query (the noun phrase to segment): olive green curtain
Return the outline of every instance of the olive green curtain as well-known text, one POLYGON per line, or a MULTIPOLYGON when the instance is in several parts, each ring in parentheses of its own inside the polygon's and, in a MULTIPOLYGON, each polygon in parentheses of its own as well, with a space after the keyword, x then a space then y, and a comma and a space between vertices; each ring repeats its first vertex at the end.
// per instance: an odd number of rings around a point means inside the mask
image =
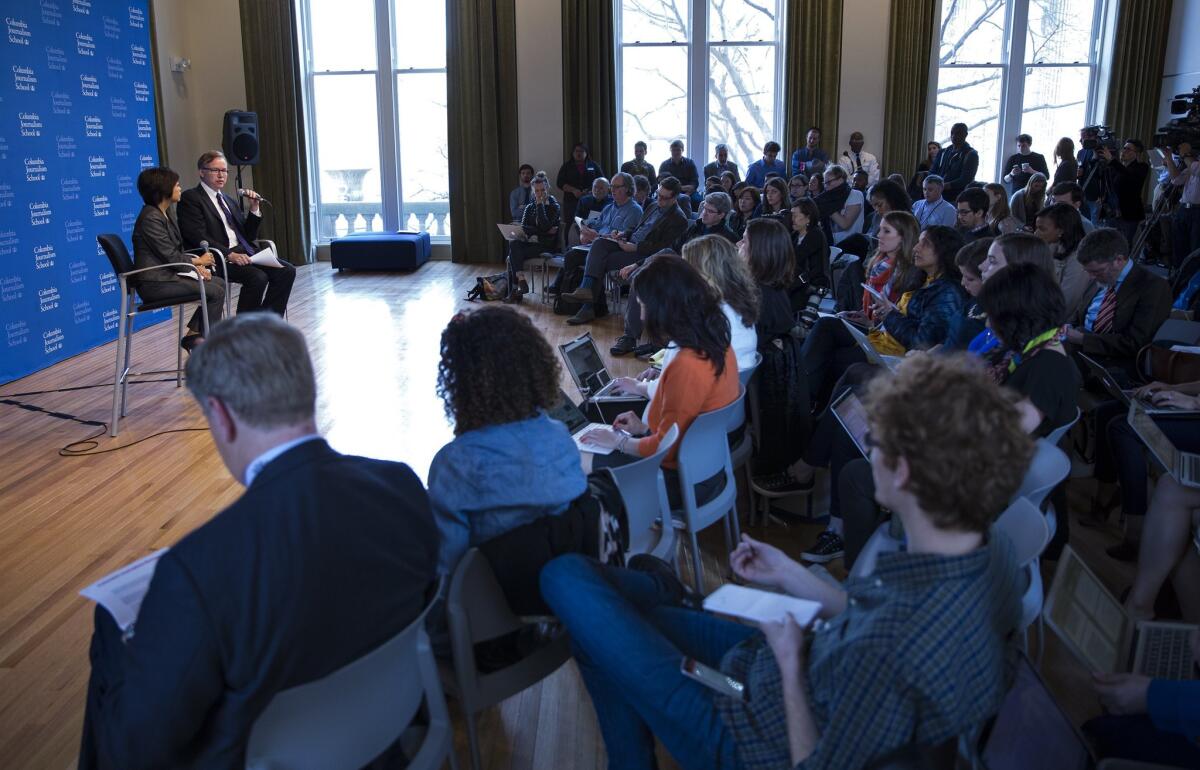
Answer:
POLYGON ((620 169, 617 154, 618 119, 616 114, 615 27, 613 0, 562 0, 562 25, 564 149, 568 153, 575 143, 581 141, 589 145, 592 158, 609 176, 620 169))
POLYGON ((267 210, 260 235, 274 241, 281 256, 295 263, 304 264, 311 261, 308 174, 303 108, 303 84, 298 46, 296 4, 288 0, 240 0, 240 14, 248 110, 257 113, 259 124, 260 164, 252 169, 255 189, 273 203, 267 210))
POLYGON ((1105 122, 1117 136, 1150 140, 1156 128, 1159 90, 1163 71, 1173 0, 1123 0, 1119 7, 1113 49, 1112 68, 1107 97, 1105 122))
POLYGON ((837 146, 843 22, 843 0, 788 0, 786 12, 784 158, 786 163, 794 150, 804 145, 808 129, 815 125, 822 130, 821 146, 832 156, 837 146))
POLYGON ((517 167, 518 135, 515 0, 445 0, 447 9, 447 55, 449 176, 452 259, 456 262, 484 263, 504 261, 504 242, 494 224, 510 220, 506 202, 517 167))
POLYGON ((937 3, 932 0, 891 0, 891 8, 886 89, 884 108, 884 138, 880 160, 883 173, 899 172, 907 177, 925 156, 925 122, 931 60, 936 45, 937 17, 937 3))

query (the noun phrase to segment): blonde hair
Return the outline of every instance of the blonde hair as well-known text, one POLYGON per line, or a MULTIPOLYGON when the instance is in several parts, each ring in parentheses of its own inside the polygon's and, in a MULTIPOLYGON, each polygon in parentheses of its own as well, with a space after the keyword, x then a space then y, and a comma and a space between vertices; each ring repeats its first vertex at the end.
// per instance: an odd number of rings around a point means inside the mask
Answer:
POLYGON ((759 290, 746 262, 740 259, 734 246, 728 239, 719 235, 706 235, 688 241, 682 248, 682 258, 693 266, 720 295, 723 302, 727 303, 741 319, 744 326, 753 326, 757 321, 759 309, 759 290))

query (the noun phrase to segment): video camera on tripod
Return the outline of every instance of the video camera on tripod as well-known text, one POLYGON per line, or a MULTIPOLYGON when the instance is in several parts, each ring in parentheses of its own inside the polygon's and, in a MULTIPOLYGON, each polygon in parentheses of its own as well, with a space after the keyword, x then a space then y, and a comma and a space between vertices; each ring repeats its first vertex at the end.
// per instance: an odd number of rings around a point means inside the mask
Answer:
MULTIPOLYGON (((1081 147, 1085 150, 1096 151, 1103 147, 1115 152, 1119 151, 1124 142, 1114 135, 1110 127, 1098 124, 1097 125, 1087 126, 1081 129, 1081 134, 1093 134, 1081 139, 1081 147)), ((1100 161, 1104 160, 1097 156, 1100 161)))
POLYGON ((1164 126, 1159 128, 1153 139, 1154 146, 1161 148, 1174 148, 1184 142, 1197 146, 1200 142, 1200 85, 1189 93, 1177 94, 1173 99, 1170 106, 1172 115, 1183 115, 1184 117, 1172 119, 1164 126))

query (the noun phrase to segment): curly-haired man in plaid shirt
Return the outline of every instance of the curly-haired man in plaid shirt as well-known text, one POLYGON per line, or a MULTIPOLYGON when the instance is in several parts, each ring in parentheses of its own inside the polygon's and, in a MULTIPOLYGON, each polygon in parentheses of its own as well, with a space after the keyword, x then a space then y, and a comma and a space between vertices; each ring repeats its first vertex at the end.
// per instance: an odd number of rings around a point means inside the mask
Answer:
POLYGON ((1010 542, 990 526, 1018 487, 1034 451, 1032 441, 1021 429, 1017 409, 985 373, 962 358, 921 356, 905 360, 892 377, 878 377, 867 391, 870 455, 878 502, 897 515, 907 536, 907 550, 880 555, 873 573, 838 587, 816 577, 776 548, 746 537, 730 557, 734 571, 743 579, 822 603, 821 620, 804 630, 790 620, 754 628, 684 607, 684 591, 668 566, 637 557, 642 569, 614 569, 573 554, 552 561, 541 572, 542 595, 569 631, 573 650, 596 710, 612 768, 653 768, 656 736, 684 768, 858 768, 904 749, 936 746, 974 729, 997 710, 1003 698, 1020 610, 1021 581, 1010 542), (735 700, 682 676, 679 662, 687 655, 745 684, 746 700, 735 700))

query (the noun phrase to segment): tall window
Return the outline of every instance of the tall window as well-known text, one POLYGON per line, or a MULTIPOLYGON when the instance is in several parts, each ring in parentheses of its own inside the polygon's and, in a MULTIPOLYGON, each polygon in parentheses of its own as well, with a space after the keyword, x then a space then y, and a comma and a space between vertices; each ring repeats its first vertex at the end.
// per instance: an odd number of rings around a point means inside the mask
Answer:
POLYGON ((953 123, 965 122, 969 129, 968 141, 980 155, 979 179, 1002 178, 1001 163, 1016 150, 1015 137, 1024 132, 1033 138, 1033 149, 1045 155, 1051 165, 1054 146, 1063 135, 1077 140, 1079 129, 1094 120, 1103 35, 1102 31, 1109 0, 943 0, 935 114, 935 138, 945 144, 953 123))
POLYGON ((304 11, 303 46, 306 52, 307 116, 319 240, 324 241, 349 232, 409 229, 428 231, 437 240, 450 236, 447 146, 446 23, 444 3, 415 0, 300 0, 304 11))
POLYGON ((633 144, 642 139, 650 145, 648 158, 657 164, 668 157, 668 144, 677 137, 685 140, 688 156, 702 166, 713 158, 717 143, 727 143, 731 157, 743 170, 760 156, 765 141, 782 139, 782 0, 620 0, 617 6, 618 109, 622 117, 618 151, 622 161, 633 156, 633 144))

